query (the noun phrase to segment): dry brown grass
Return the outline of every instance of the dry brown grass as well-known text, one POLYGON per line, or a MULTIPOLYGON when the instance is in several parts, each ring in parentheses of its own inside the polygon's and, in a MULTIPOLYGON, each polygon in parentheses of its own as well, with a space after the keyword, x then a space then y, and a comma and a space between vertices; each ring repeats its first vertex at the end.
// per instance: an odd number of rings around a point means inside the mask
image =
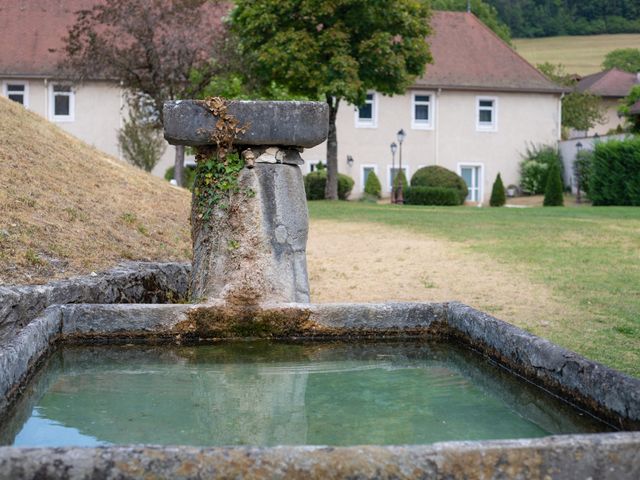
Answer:
POLYGON ((0 221, 0 284, 39 283, 52 279, 105 269, 125 260, 186 260, 191 256, 188 216, 190 197, 188 191, 169 186, 167 182, 112 158, 83 143, 42 118, 7 100, 0 98, 0 207, 2 214, 0 221))
POLYGON ((533 282, 524 272, 515 270, 513 266, 498 262, 487 256, 472 253, 460 244, 406 230, 389 227, 378 224, 336 222, 318 219, 311 223, 308 251, 308 257, 312 302, 380 302, 392 300, 403 301, 460 301, 541 335, 548 335, 556 319, 573 318, 579 314, 576 308, 556 296, 548 286, 533 282))

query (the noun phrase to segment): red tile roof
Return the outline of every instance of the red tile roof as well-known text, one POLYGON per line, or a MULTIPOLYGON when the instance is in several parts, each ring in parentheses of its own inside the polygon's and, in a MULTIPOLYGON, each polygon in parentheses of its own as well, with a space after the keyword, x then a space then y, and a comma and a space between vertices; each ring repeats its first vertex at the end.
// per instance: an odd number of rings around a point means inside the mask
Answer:
POLYGON ((461 12, 445 12, 435 11, 432 16, 433 32, 429 40, 434 63, 427 66, 425 75, 416 81, 415 87, 446 88, 477 90, 547 92, 561 93, 566 90, 549 80, 472 14, 461 12))
POLYGON ((0 3, 0 44, 2 48, 0 52, 0 72, 4 75, 29 76, 48 76, 55 72, 57 63, 64 53, 62 37, 66 35, 68 29, 75 21, 75 11, 90 8, 98 2, 94 0, 11 0, 0 3))
MULTIPOLYGON (((427 66, 426 74, 415 83, 418 87, 545 92, 563 92, 562 88, 551 82, 506 44, 472 14, 457 12, 434 12, 432 18, 433 34, 429 40, 435 63, 427 66)), ((90 8, 101 0, 12 0, 0 4, 0 43, 3 47, 0 51, 0 73, 6 76, 48 76, 55 73, 57 63, 64 55, 62 38, 76 19, 75 11, 90 8)))
POLYGON ((581 92, 586 91, 604 97, 609 97, 622 98, 626 96, 634 85, 640 83, 637 74, 626 72, 615 68, 610 70, 605 71, 583 77, 577 84, 576 89, 581 92))

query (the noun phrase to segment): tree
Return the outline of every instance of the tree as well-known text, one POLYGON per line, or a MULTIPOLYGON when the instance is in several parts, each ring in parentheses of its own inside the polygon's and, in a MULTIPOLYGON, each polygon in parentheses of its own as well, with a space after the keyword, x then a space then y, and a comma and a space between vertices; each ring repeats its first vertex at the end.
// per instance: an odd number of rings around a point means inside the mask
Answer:
MULTIPOLYGON (((497 10, 493 6, 482 0, 471 0, 470 4, 472 13, 477 16, 480 20, 503 40, 507 43, 511 45, 511 32, 508 26, 499 18, 497 10)), ((433 10, 456 11, 467 11, 467 0, 432 0, 431 5, 433 10)))
POLYGON ((621 107, 619 109, 619 113, 627 118, 627 122, 629 126, 629 131, 640 134, 640 113, 636 112, 633 107, 637 108, 640 103, 640 85, 634 85, 627 96, 623 99, 621 107))
POLYGON ((129 118, 124 121, 123 126, 118 132, 118 139, 119 145, 125 159, 130 163, 149 172, 153 169, 166 149, 166 143, 155 121, 147 115, 137 102, 130 103, 129 114, 129 118))
MULTIPOLYGON (((72 79, 79 81, 97 77, 120 80, 134 101, 146 102, 159 127, 163 124, 162 108, 164 101, 194 96, 218 73, 224 70, 224 61, 218 48, 224 45, 225 29, 220 20, 227 7, 205 0, 104 0, 91 8, 77 12, 76 22, 70 29, 65 40, 66 59, 60 64, 63 71, 72 79), (199 82, 193 82, 192 72, 199 71, 199 82)), ((176 147, 176 180, 182 186, 182 170, 184 162, 184 147, 176 147)))
POLYGON ((325 101, 329 107, 329 132, 327 144, 327 164, 328 176, 325 196, 329 199, 337 199, 337 145, 336 118, 340 104, 343 100, 355 105, 363 105, 368 90, 374 90, 387 95, 403 93, 416 77, 424 73, 424 67, 431 58, 425 39, 429 32, 429 0, 388 0, 373 2, 358 0, 237 0, 232 16, 232 25, 240 40, 240 50, 248 64, 254 68, 257 76, 268 82, 274 81, 288 89, 292 94, 325 101))
MULTIPOLYGON (((563 97, 562 102, 562 127, 581 131, 587 131, 592 128, 597 124, 603 123, 606 119, 602 101, 599 96, 586 92, 579 92, 574 90, 563 97)), ((563 65, 545 62, 537 65, 537 68, 552 81, 568 88, 574 88, 576 83, 575 79, 566 73, 563 65)))
POLYGON ((603 69, 607 70, 615 68, 632 73, 636 73, 640 72, 640 49, 636 48, 624 48, 614 50, 607 53, 602 64, 603 69))
POLYGON ((543 206, 563 206, 563 188, 561 172, 557 163, 552 163, 548 173, 544 199, 543 202, 543 206))
POLYGON ((506 201, 505 191, 503 183, 501 179, 500 173, 499 172, 493 184, 492 189, 490 200, 490 206, 495 207, 500 207, 505 205, 506 201))

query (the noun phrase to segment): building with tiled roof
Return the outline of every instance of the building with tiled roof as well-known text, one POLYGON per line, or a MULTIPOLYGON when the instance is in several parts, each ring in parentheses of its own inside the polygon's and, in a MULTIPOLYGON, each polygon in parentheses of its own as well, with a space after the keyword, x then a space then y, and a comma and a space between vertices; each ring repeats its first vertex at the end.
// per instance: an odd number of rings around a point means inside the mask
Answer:
MULTIPOLYGON (((385 193, 390 194, 393 172, 397 171, 400 152, 393 157, 390 148, 392 142, 398 142, 396 135, 402 128, 406 134, 402 147, 402 167, 408 179, 418 169, 424 166, 437 164, 456 172, 464 178, 469 188, 469 202, 488 203, 493 182, 499 172, 506 185, 519 183, 519 165, 525 152, 533 145, 557 145, 561 132, 561 97, 566 90, 550 81, 472 14, 459 12, 433 12, 431 23, 434 32, 428 40, 434 61, 404 95, 386 96, 372 91, 367 96, 367 103, 361 108, 345 105, 340 107, 337 120, 339 170, 355 179, 354 194, 363 192, 368 174, 374 170, 380 179, 385 193)), ((325 161, 325 147, 321 146, 304 152, 309 163, 325 161)))
MULTIPOLYGON (((375 170, 388 191, 399 154, 393 161, 389 148, 401 128, 408 134, 402 148, 403 169, 409 178, 420 166, 438 164, 457 172, 465 178, 470 188, 469 200, 482 202, 488 198, 491 184, 499 171, 506 184, 518 184, 521 156, 530 145, 555 144, 560 136, 560 101, 563 89, 551 82, 506 44, 472 14, 453 12, 434 12, 432 18, 433 33, 429 40, 434 62, 405 94, 389 97, 371 91, 363 108, 343 105, 338 113, 339 169, 356 180, 355 196, 362 192, 368 173, 375 170)), ((57 123, 69 132, 111 154, 118 155, 116 131, 120 126, 124 102, 123 93, 117 81, 95 80, 72 86, 59 77, 56 66, 64 56, 62 39, 76 18, 75 11, 95 5, 98 0, 17 0, 0 4, 0 78, 2 93, 57 123)), ((326 148, 322 146, 306 151, 307 165, 326 160, 326 148)), ((172 153, 169 149, 153 173, 162 174, 172 163, 172 153)))
POLYGON ((604 135, 613 130, 623 125, 625 120, 618 113, 621 100, 628 95, 631 89, 635 85, 640 84, 640 73, 631 73, 615 68, 583 77, 576 85, 576 90, 582 92, 588 92, 601 97, 604 111, 605 111, 605 121, 601 124, 586 132, 585 136, 604 135))

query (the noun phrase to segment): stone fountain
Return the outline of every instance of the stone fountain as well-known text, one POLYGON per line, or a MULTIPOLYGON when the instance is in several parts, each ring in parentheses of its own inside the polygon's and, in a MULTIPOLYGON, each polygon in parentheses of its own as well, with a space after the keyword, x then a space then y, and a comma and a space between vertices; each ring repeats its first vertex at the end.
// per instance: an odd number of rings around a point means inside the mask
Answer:
MULTIPOLYGON (((58 344, 74 343, 197 341, 233 337, 336 337, 349 340, 359 337, 389 337, 452 341, 464 345, 522 377, 622 432, 496 441, 438 443, 431 445, 338 447, 319 446, 260 448, 256 447, 110 446, 91 448, 30 448, 0 447, 0 480, 47 478, 295 478, 314 479, 337 478, 388 479, 433 478, 640 478, 640 381, 613 370, 460 303, 310 304, 305 254, 308 220, 301 170, 301 150, 321 143, 327 136, 328 114, 325 104, 310 102, 250 102, 226 103, 228 113, 248 128, 239 131, 234 143, 246 166, 238 172, 236 190, 224 200, 212 206, 205 217, 196 207, 199 195, 195 194, 192 221, 194 257, 189 275, 184 267, 165 265, 112 273, 98 279, 67 282, 45 287, 0 289, 0 420, 25 399, 20 395, 58 344), (188 275, 194 304, 150 304, 184 297, 188 275)), ((202 101, 178 101, 165 104, 165 135, 170 143, 197 147, 202 154, 220 147, 214 139, 219 120, 202 101)))

